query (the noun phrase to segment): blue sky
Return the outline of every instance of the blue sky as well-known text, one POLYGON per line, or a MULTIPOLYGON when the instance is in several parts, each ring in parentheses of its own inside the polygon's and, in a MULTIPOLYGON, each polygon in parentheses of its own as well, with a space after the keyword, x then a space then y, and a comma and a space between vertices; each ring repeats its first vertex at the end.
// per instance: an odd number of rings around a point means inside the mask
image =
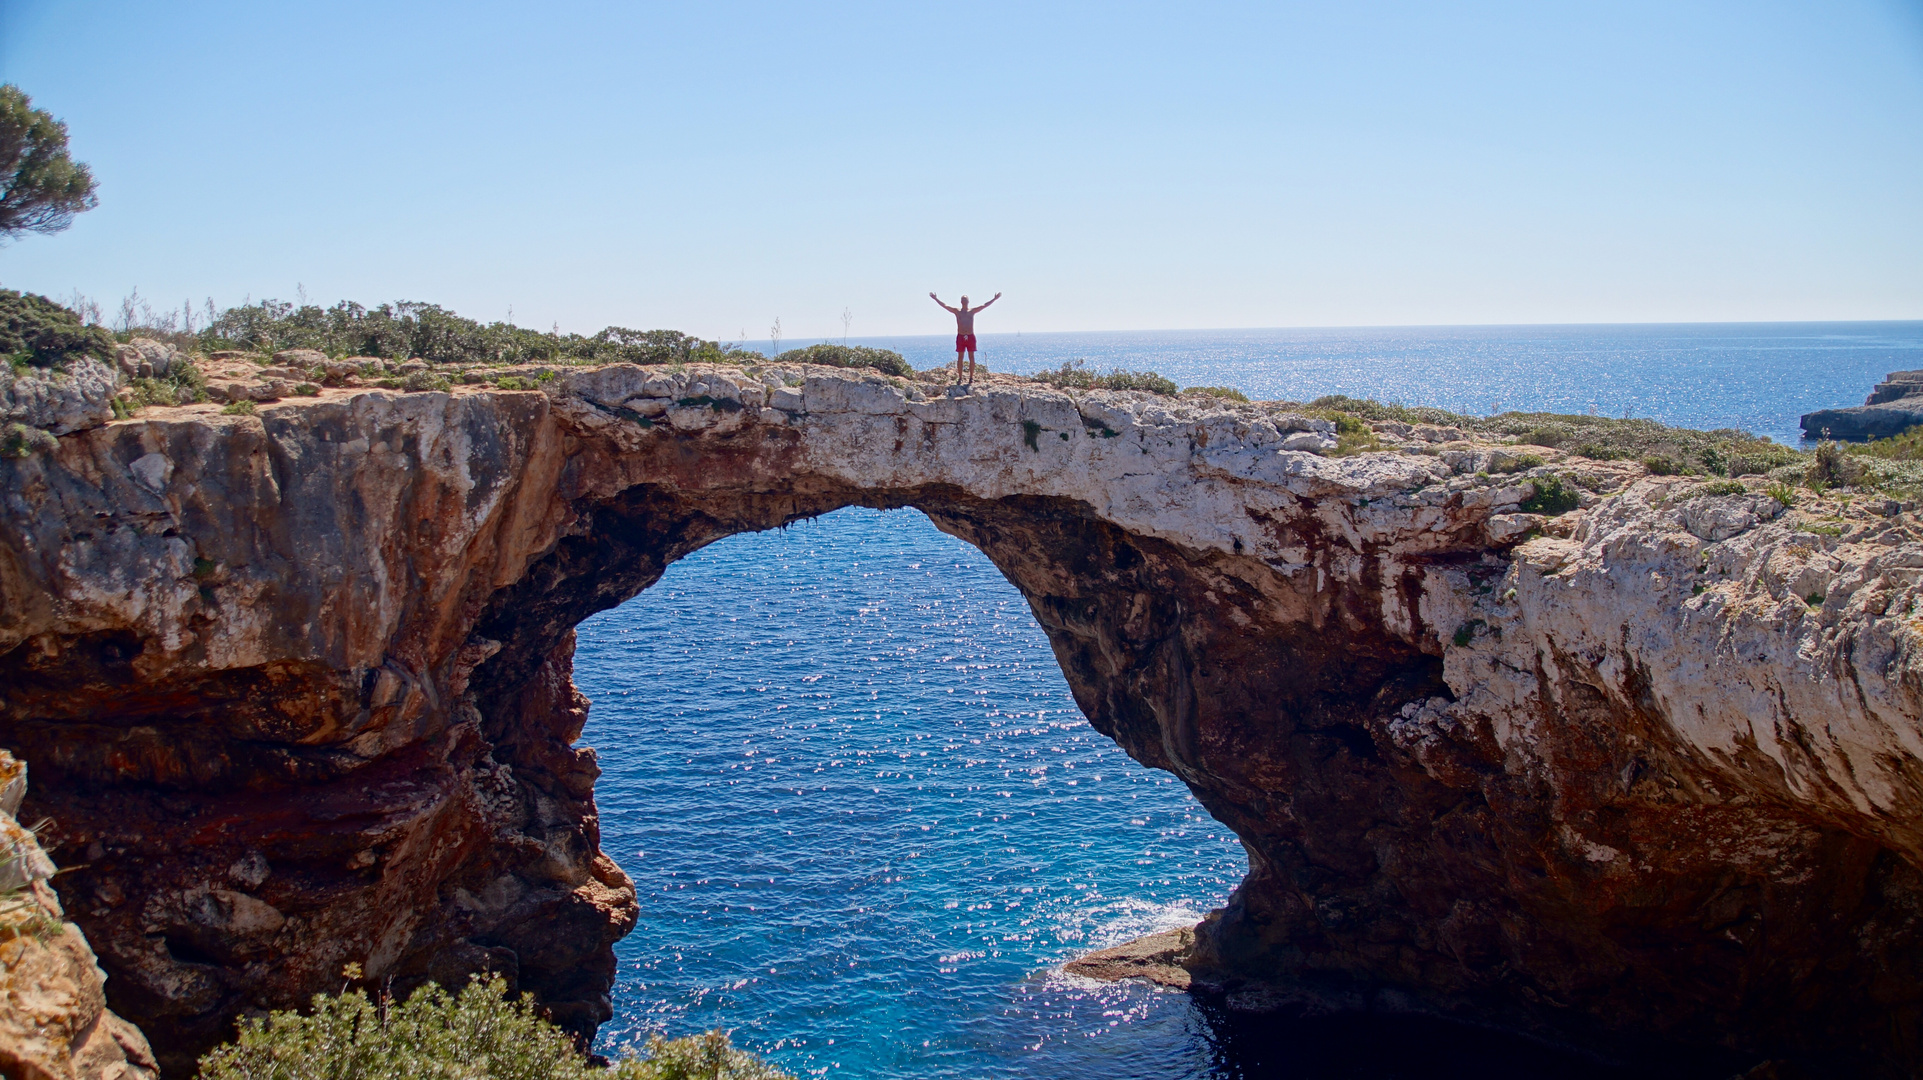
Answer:
POLYGON ((984 331, 1466 323, 1923 318, 1923 2, 1838 0, 1826 3, 872 4, 98 3, 0 0, 0 74, 69 123, 76 155, 94 166, 102 204, 65 233, 0 248, 0 284, 64 296, 75 288, 111 303, 134 287, 157 303, 271 297, 435 300, 472 316, 591 331, 607 323, 761 339, 777 315, 789 340, 838 335, 849 308, 855 336, 943 331, 927 292, 1007 295, 984 331))

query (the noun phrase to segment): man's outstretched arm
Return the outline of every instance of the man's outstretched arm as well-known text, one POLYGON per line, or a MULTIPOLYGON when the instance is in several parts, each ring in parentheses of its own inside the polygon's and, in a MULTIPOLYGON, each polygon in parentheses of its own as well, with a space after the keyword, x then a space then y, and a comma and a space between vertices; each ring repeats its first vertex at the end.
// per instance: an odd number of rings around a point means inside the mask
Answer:
POLYGON ((938 296, 933 291, 928 295, 940 306, 952 313, 956 313, 956 309, 939 300, 938 296))
POLYGON ((998 292, 991 299, 976 306, 973 310, 978 311, 982 310, 991 305, 1003 295, 998 292))

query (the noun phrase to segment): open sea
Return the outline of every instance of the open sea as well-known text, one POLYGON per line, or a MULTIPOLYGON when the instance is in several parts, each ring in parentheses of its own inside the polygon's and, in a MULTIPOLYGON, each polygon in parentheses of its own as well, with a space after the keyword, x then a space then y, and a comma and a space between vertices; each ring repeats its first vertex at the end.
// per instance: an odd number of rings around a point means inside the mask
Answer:
MULTIPOLYGON (((1618 1076, 1602 1066, 1514 1039, 1405 1017, 1230 1020, 1169 990, 1064 977, 1064 959, 1148 932, 1193 923, 1224 900, 1247 868, 1241 846, 1169 775, 1138 766, 1085 723, 1025 602, 977 550, 939 532, 918 512, 848 509, 783 530, 724 539, 675 564, 652 589, 580 626, 575 681, 594 702, 582 741, 600 752, 603 847, 636 880, 640 924, 617 948, 616 1019, 602 1029, 602 1048, 719 1027, 796 1075, 863 1077, 1044 1077, 1062 1080, 1618 1076)), ((1253 398, 1305 400, 1333 392, 1481 414, 1514 409, 1647 417, 1694 427, 1738 427, 1795 445, 1800 413, 1860 401, 1887 371, 1923 368, 1923 323, 1348 329, 983 335, 981 359, 998 371, 1029 373, 1079 357, 1095 370, 1152 368, 1184 385, 1235 385, 1253 398)), ((919 369, 953 360, 950 337, 860 340, 900 351, 919 369)))

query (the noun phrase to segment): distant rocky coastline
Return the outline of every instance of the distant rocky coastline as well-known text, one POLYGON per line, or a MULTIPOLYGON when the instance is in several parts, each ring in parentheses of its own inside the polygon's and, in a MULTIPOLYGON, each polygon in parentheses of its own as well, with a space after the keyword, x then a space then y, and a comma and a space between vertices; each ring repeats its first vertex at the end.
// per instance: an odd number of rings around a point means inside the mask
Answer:
POLYGON ((1864 441, 1874 438, 1889 438, 1923 423, 1923 371, 1891 372, 1882 383, 1877 384, 1862 406, 1818 410, 1800 417, 1800 425, 1806 439, 1825 439, 1843 441, 1864 441))

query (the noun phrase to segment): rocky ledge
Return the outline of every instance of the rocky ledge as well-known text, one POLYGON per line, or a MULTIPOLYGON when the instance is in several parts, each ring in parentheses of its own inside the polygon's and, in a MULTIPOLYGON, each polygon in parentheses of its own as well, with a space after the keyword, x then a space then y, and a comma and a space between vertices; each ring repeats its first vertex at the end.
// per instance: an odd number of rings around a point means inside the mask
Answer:
POLYGON ((1339 1005, 1390 991, 1416 1006, 1581 1042, 1703 1045, 1899 1076, 1923 1066, 1919 912, 1923 912, 1922 529, 1902 506, 1829 496, 1789 508, 1753 483, 1645 476, 1641 467, 1478 443, 1449 428, 1376 425, 1374 450, 1340 457, 1332 423, 1275 406, 1210 404, 1124 392, 1071 393, 1000 377, 965 391, 831 368, 617 367, 528 373, 538 389, 326 390, 233 416, 207 404, 158 409, 59 438, 52 448, 0 464, 0 740, 37 770, 30 808, 79 864, 56 887, 100 955, 113 1008, 143 1026, 175 1075, 246 1011, 298 1004, 352 963, 397 986, 497 969, 584 1036, 608 1016, 614 942, 633 924, 637 896, 597 843, 594 751, 574 746, 589 707, 570 681, 574 625, 646 589, 670 562, 716 539, 850 506, 913 507, 986 553, 1025 595, 1090 722, 1143 764, 1175 772, 1246 845, 1252 869, 1225 909, 1199 927, 1181 968, 1235 1004, 1304 996, 1339 1005))
POLYGON ((1923 423, 1923 371, 1891 372, 1883 382, 1876 385, 1863 406, 1819 410, 1800 417, 1800 426, 1806 439, 1827 439, 1855 441, 1890 437, 1923 423))
POLYGON ((47 883, 57 870, 33 831, 23 828, 16 817, 27 790, 26 767, 10 755, 0 750, 0 1075, 19 1080, 150 1080, 158 1074, 151 1050, 139 1030, 106 1008, 105 978, 80 928, 65 920, 60 901, 47 883))

